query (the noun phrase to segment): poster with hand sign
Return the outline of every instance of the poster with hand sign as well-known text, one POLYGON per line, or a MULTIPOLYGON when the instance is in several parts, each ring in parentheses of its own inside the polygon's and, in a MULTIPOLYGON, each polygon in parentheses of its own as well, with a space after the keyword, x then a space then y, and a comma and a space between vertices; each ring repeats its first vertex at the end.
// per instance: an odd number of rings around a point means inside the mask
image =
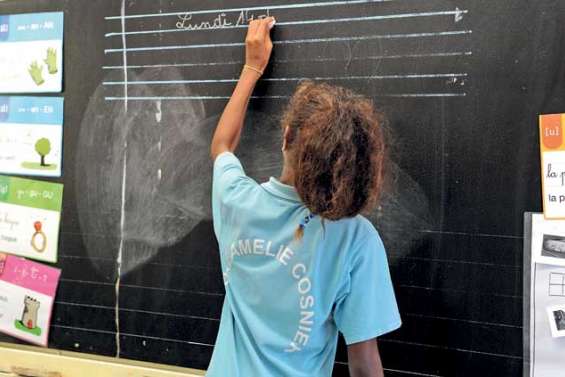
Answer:
POLYGON ((36 93, 61 92, 62 88, 63 66, 63 28, 64 12, 46 12, 44 13, 34 13, 10 15, 0 15, 0 93, 36 93))

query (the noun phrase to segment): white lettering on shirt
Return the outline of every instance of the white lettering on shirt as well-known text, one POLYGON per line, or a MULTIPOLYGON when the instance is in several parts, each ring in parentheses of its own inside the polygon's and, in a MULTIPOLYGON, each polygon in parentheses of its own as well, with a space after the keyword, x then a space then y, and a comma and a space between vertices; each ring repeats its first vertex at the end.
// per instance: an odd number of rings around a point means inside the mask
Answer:
MULTIPOLYGON (((284 352, 297 352, 303 350, 308 343, 315 321, 315 311, 311 309, 315 306, 315 297, 311 294, 312 288, 312 282, 309 277, 307 268, 304 263, 298 262, 291 267, 289 272, 291 276, 296 282, 296 289, 299 296, 299 321, 297 324, 297 329, 284 352)), ((294 252, 288 245, 282 244, 274 246, 272 241, 258 238, 254 239, 241 239, 233 242, 230 246, 224 274, 224 282, 227 286, 229 282, 229 276, 233 266, 234 261, 236 257, 253 256, 258 256, 269 257, 274 259, 284 266, 288 266, 295 254, 294 252), (272 250, 278 250, 274 254, 272 250)))
POLYGON ((297 330, 293 339, 285 350, 285 351, 290 353, 300 351, 307 345, 314 322, 315 312, 312 310, 306 310, 313 307, 315 302, 314 296, 310 294, 312 287, 311 279, 307 275, 307 267, 302 263, 296 263, 291 270, 291 275, 297 282, 297 290, 300 295, 299 304, 300 302, 300 319, 297 330))

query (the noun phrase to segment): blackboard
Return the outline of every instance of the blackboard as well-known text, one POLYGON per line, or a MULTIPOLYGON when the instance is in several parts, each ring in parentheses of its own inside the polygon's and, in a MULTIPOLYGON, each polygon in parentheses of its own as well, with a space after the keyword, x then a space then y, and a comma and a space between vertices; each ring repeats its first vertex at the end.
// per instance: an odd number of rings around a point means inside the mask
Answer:
MULTIPOLYGON (((255 0, 209 1, 177 0, 10 0, 0 3, 0 14, 60 10, 65 12, 64 93, 65 101, 64 176, 65 191, 58 266, 63 270, 51 327, 50 348, 206 369, 212 352, 223 296, 217 246, 212 230, 209 200, 211 168, 207 150, 212 131, 242 66, 244 26, 237 19, 268 14, 278 19, 272 65, 254 94, 239 154, 248 173, 259 181, 281 172, 279 121, 287 98, 300 78, 309 78, 347 86, 373 98, 387 116, 394 146, 391 155, 389 188, 379 209, 370 215, 384 239, 404 324, 402 329, 379 340, 387 376, 518 376, 522 373, 522 273, 523 212, 541 210, 536 118, 539 113, 562 112, 565 105, 565 3, 559 0, 466 0, 310 1, 255 0)), ((334 375, 347 376, 346 349, 340 342, 334 375)))

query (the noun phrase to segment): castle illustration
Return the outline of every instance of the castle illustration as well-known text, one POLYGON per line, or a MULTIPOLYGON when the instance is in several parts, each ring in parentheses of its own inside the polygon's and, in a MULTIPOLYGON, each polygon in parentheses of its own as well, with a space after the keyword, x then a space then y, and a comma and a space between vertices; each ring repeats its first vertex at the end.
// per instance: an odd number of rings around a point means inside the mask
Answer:
POLYGON ((25 296, 24 303, 24 308, 21 321, 22 324, 29 329, 35 329, 37 326, 37 322, 38 310, 40 306, 40 302, 36 300, 29 296, 25 296))

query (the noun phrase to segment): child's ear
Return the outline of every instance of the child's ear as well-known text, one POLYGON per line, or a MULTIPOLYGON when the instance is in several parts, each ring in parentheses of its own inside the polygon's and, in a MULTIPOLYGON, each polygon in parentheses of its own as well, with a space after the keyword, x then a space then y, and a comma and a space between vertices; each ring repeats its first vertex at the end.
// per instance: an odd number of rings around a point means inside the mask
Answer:
POLYGON ((282 150, 283 152, 287 150, 287 141, 290 131, 289 127, 287 126, 286 125, 283 136, 283 141, 282 150))

